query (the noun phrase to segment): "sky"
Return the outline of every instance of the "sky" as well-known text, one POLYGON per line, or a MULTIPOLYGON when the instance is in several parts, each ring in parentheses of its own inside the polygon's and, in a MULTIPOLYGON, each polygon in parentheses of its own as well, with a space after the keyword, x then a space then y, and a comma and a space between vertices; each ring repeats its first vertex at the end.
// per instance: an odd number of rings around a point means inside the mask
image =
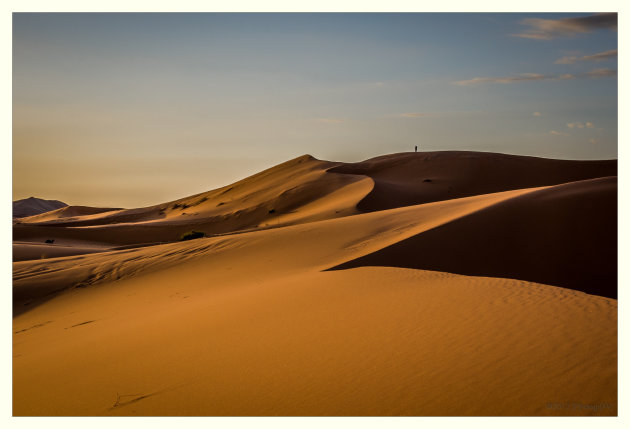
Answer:
POLYGON ((221 187, 279 163, 307 153, 324 160, 354 162, 389 153, 412 151, 417 144, 420 151, 458 150, 485 151, 566 159, 617 159, 617 18, 615 14, 575 13, 475 13, 235 14, 211 13, 146 14, 13 13, 13 200, 34 196, 83 206, 138 207, 156 204, 221 187))

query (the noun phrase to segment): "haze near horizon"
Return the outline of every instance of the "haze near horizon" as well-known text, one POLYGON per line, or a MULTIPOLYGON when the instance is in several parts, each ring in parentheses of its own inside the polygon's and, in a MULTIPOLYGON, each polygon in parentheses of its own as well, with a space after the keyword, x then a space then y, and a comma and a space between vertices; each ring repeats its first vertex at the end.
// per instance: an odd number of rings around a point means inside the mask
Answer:
POLYGON ((34 196, 76 205, 134 207, 152 205, 217 188, 307 152, 319 159, 351 162, 393 152, 449 150, 486 151, 564 159, 610 159, 617 158, 617 38, 615 14, 195 14, 52 14, 16 13, 13 22, 13 200, 34 196))

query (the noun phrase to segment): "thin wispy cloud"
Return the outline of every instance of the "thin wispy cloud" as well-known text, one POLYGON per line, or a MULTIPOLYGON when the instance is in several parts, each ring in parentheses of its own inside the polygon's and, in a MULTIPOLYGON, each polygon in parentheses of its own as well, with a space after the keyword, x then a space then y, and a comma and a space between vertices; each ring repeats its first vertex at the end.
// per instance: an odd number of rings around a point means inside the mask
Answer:
POLYGON ((538 117, 542 116, 540 112, 534 112, 533 111, 532 116, 538 117))
POLYGON ((569 136, 569 134, 565 132, 560 132, 555 130, 551 130, 550 132, 549 130, 549 134, 560 136, 569 136))
POLYGON ((577 56, 566 56, 559 59, 554 62, 556 64, 573 64, 577 62, 599 62, 615 58, 618 56, 618 50, 610 50, 598 53, 579 57, 577 56))
POLYGON ((575 122, 571 123, 567 123, 567 127, 572 129, 576 128, 578 129, 589 128, 593 128, 595 127, 593 123, 591 122, 584 122, 586 123, 578 122, 575 122))
POLYGON ((589 72, 585 74, 585 76, 591 78, 612 77, 616 77, 618 73, 616 69, 608 69, 602 68, 600 69, 596 69, 589 72))
POLYGON ((465 86, 486 83, 510 83, 526 81, 532 81, 549 79, 551 77, 540 74, 530 73, 524 73, 516 76, 502 77, 477 77, 467 80, 452 82, 457 85, 461 85, 465 86))
POLYGON ((421 113, 415 112, 411 112, 409 113, 405 113, 401 114, 402 117, 411 118, 417 118, 432 117, 435 115, 428 113, 421 113))
POLYGON ((511 34, 511 36, 523 38, 542 40, 548 40, 560 37, 573 37, 582 34, 587 34, 599 29, 617 30, 617 13, 602 13, 583 17, 579 17, 556 19, 529 18, 522 20, 520 23, 530 27, 521 33, 511 34))
POLYGON ((514 76, 502 77, 476 77, 471 79, 453 82, 453 84, 461 86, 468 86, 489 83, 500 83, 504 84, 515 83, 530 81, 557 80, 585 79, 592 78, 614 77, 617 76, 617 70, 609 69, 597 69, 586 73, 576 74, 547 75, 532 73, 525 73, 514 76))

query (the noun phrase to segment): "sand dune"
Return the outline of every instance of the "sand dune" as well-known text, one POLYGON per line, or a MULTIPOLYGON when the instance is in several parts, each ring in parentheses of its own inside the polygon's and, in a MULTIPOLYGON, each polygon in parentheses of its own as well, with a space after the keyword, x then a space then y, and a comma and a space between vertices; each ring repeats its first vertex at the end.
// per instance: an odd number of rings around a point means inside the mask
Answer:
POLYGON ((553 185, 594 178, 617 175, 617 160, 599 161, 581 161, 559 160, 491 153, 453 151, 398 154, 387 155, 352 164, 345 164, 335 167, 329 171, 365 175, 373 179, 375 183, 374 190, 361 201, 358 208, 362 211, 371 211, 502 191, 553 185))
MULTIPOLYGON (((354 214, 357 201, 371 190, 371 181, 361 176, 326 172, 330 167, 340 164, 317 160, 311 156, 305 155, 276 166, 226 187, 154 206, 134 209, 103 209, 80 207, 71 207, 39 217, 23 219, 22 224, 31 224, 45 222, 50 225, 67 226, 89 226, 136 223, 165 223, 169 225, 176 223, 209 225, 216 222, 221 232, 257 227, 269 222, 276 224, 279 216, 285 216, 297 220, 309 220, 335 217, 340 214, 354 214), (329 200, 334 193, 338 197, 347 186, 358 191, 357 197, 346 201, 343 197, 335 199, 328 210, 322 209, 328 204, 313 204, 321 199, 329 200), (67 213, 69 209, 73 211, 69 220, 67 213), (105 212, 97 216, 91 215, 100 211, 105 212), (356 182, 362 182, 362 186, 356 186, 356 182), (308 204, 308 209, 301 209, 308 204), (83 216, 78 211, 84 211, 83 216)), ((344 193, 354 195, 353 191, 344 193)))
POLYGON ((42 300, 50 299, 57 293, 100 282, 120 279, 140 273, 165 269, 180 265, 186 261, 211 259, 215 261, 220 255, 239 260, 242 264, 257 272, 271 270, 285 270, 294 267, 299 270, 306 266, 314 266, 320 269, 325 269, 373 252, 412 236, 507 199, 534 190, 518 190, 376 212, 349 217, 302 224, 282 228, 253 231, 201 240, 174 243, 113 251, 91 255, 14 263, 14 314, 28 310, 42 300), (291 254, 286 253, 296 238, 299 233, 299 244, 308 243, 304 251, 291 254), (250 250, 261 262, 243 260, 244 255, 249 255, 250 250), (271 255, 276 255, 277 266, 270 266, 271 255), (264 240, 265 246, 259 245, 260 240, 264 240))
POLYGON ((104 213, 65 217, 62 211, 54 212, 42 217, 27 218, 14 227, 14 240, 42 242, 47 239, 68 240, 81 240, 111 245, 124 245, 178 241, 183 233, 194 229, 210 235, 250 229, 273 227, 357 214, 356 204, 371 191, 373 183, 368 177, 327 172, 330 167, 340 164, 316 160, 312 156, 305 155, 274 167, 226 187, 152 207, 112 211, 108 209, 104 213))
POLYGON ((616 161, 569 161, 487 153, 461 152, 431 152, 394 154, 352 164, 317 160, 311 156, 305 155, 271 168, 226 187, 155 206, 125 210, 78 207, 70 207, 43 215, 24 219, 14 227, 14 240, 43 243, 47 239, 87 241, 107 246, 171 242, 178 241, 182 234, 193 229, 212 235, 255 229, 275 227, 353 215, 360 213, 509 190, 559 184, 579 180, 616 175, 616 161))
MULTIPOLYGON (((104 222, 75 226, 32 223, 15 226, 15 233, 32 239, 58 235, 60 246, 95 249, 99 244, 102 252, 14 262, 13 303, 13 406, 15 415, 617 415, 617 301, 611 298, 616 287, 616 182, 616 162, 558 161, 562 171, 541 168, 537 178, 510 179, 512 167, 492 177, 510 182, 495 189, 464 168, 445 168, 478 159, 491 166, 507 158, 494 154, 438 154, 402 154, 372 161, 377 167, 343 172, 349 165, 301 157, 224 188, 151 208, 99 213, 72 222, 104 222), (429 195, 417 186, 424 173, 415 173, 419 164, 428 166, 436 158, 449 184, 429 195), (154 238, 177 240, 179 233, 194 226, 222 235, 189 241, 140 246, 154 238), (408 190, 385 192, 379 187, 384 181, 401 188, 406 177, 408 190), (470 182, 477 180, 480 191, 475 193, 470 182)), ((544 164, 546 160, 508 157, 511 162, 544 164)))
POLYGON ((14 414, 19 415, 498 415, 605 415, 616 414, 616 301, 542 285, 491 278, 473 278, 423 271, 388 268, 362 268, 337 272, 308 273, 276 277, 264 275, 234 279, 231 273, 241 267, 233 265, 212 272, 174 271, 121 282, 51 302, 15 321, 14 328, 14 414), (568 402, 588 406, 601 405, 607 408, 552 408, 548 405, 568 402))
POLYGON ((24 223, 28 224, 33 223, 53 223, 61 221, 64 222, 70 222, 74 221, 78 218, 89 218, 96 214, 98 214, 120 210, 122 209, 110 208, 103 208, 83 206, 66 206, 61 208, 54 210, 20 219, 20 223, 24 223))
POLYGON ((505 201, 395 244, 382 250, 340 265, 338 270, 362 266, 387 266, 435 270, 469 275, 513 278, 560 286, 612 298, 617 298, 617 181, 615 177, 569 183, 547 188, 505 201))

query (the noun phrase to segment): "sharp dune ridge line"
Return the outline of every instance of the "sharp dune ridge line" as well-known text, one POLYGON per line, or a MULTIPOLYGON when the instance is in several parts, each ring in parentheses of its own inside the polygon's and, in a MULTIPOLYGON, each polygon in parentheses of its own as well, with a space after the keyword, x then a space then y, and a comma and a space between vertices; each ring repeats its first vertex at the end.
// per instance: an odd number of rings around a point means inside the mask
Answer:
POLYGON ((67 207, 20 220, 14 225, 13 414, 19 415, 617 415, 616 161, 566 161, 475 152, 398 153, 353 164, 319 161, 307 154, 225 187, 156 206, 128 210, 67 207), (180 234, 193 229, 205 232, 210 237, 178 242, 180 234))

